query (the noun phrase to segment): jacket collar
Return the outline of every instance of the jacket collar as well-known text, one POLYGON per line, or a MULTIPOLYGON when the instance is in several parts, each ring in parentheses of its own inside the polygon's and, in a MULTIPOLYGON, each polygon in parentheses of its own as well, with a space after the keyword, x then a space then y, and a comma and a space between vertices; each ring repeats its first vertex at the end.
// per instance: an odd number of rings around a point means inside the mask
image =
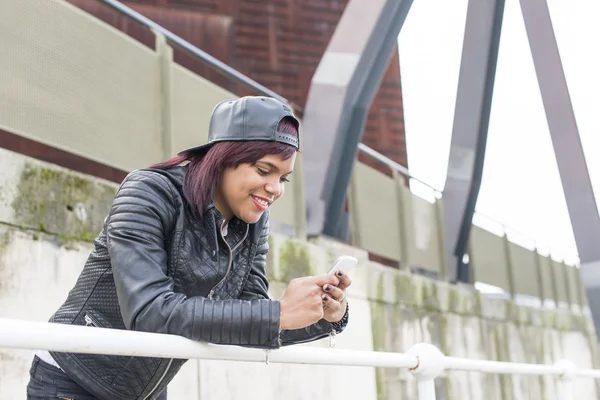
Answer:
MULTIPOLYGON (((212 201, 204 209, 203 219, 219 234, 223 225, 225 219, 212 201)), ((249 231, 249 224, 235 216, 228 222, 228 236, 232 237, 234 241, 241 236, 242 240, 246 238, 249 231)))
MULTIPOLYGON (((210 201, 204 208, 203 215, 203 219, 207 221, 211 221, 211 228, 214 227, 215 231, 218 234, 222 225, 224 218, 220 212, 216 207, 213 201, 210 201), (212 226, 213 222, 214 226, 212 226)), ((168 175, 170 175, 173 183, 181 193, 183 190, 183 183, 187 169, 187 165, 170 168, 168 171, 168 175)), ((236 233, 241 231, 241 235, 246 236, 249 230, 249 224, 234 216, 229 222, 228 226, 228 230, 236 233), (245 231, 246 235, 243 235, 245 231)))

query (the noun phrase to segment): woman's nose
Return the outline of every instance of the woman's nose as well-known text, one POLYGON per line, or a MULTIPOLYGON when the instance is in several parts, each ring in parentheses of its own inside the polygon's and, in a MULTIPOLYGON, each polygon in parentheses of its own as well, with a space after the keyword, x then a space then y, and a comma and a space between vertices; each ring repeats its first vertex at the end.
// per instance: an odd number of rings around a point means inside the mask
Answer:
POLYGON ((281 182, 277 181, 278 182, 271 182, 267 183, 266 188, 267 192, 268 192, 274 196, 277 197, 281 195, 282 186, 281 182))

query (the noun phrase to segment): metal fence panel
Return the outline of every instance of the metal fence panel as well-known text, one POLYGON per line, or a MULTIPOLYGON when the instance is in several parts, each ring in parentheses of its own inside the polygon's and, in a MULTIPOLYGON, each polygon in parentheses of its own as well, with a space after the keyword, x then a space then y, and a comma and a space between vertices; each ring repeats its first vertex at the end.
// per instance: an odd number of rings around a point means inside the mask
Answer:
POLYGON ((508 247, 511 273, 513 278, 514 292, 519 294, 523 294, 536 297, 541 298, 541 289, 539 280, 537 260, 537 252, 527 249, 509 241, 508 247))
POLYGON ((361 163, 355 163, 350 190, 351 196, 352 229, 352 240, 354 244, 376 254, 394 260, 401 260, 401 249, 399 203, 397 187, 395 180, 361 163))
POLYGON ((441 228, 438 217, 438 209, 435 203, 433 204, 417 196, 413 195, 408 187, 403 186, 402 206, 406 229, 407 256, 409 266, 415 268, 420 268, 434 272, 437 274, 442 274, 444 261, 443 252, 445 250, 440 247, 441 228))
POLYGON ((552 269, 554 278, 556 293, 556 298, 557 302, 569 304, 568 284, 566 279, 567 275, 565 270, 566 266, 564 263, 555 260, 551 260, 552 269))
POLYGON ((581 281, 579 268, 569 265, 563 264, 566 273, 566 277, 568 288, 570 303, 575 305, 584 306, 583 297, 584 295, 581 291, 581 287, 580 283, 581 281))
POLYGON ((542 299, 556 301, 557 294, 556 293, 556 289, 554 283, 554 275, 552 267, 551 258, 544 256, 538 254, 538 266, 541 280, 540 278, 542 293, 542 299))
POLYGON ((66 2, 52 1, 23 0, 0 3, 0 46, 3 50, 0 59, 0 128, 114 167, 126 170, 142 167, 161 159, 161 143, 159 91, 159 63, 156 53, 122 33, 66 2))
POLYGON ((508 258, 505 247, 504 238, 500 237, 477 226, 473 226, 470 237, 470 249, 469 256, 475 280, 484 283, 496 286, 511 292, 508 258))

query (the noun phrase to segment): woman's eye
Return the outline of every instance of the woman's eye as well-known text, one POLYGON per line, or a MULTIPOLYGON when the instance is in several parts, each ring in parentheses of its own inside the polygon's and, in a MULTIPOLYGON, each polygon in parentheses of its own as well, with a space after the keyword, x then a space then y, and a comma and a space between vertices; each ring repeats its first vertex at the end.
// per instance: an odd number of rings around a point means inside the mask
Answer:
POLYGON ((259 168, 257 168, 259 174, 263 176, 267 176, 269 173, 269 171, 259 168))
POLYGON ((282 182, 289 182, 289 179, 288 179, 284 177, 283 177, 279 180, 282 182))

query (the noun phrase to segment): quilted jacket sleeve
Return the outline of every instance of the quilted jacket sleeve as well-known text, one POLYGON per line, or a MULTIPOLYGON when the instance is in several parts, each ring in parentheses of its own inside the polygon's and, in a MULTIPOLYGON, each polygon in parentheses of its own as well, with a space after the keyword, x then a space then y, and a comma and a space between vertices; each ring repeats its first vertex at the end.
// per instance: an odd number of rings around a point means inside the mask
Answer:
POLYGON ((241 345, 252 347, 271 348, 278 346, 279 320, 280 307, 278 301, 263 298, 223 300, 212 300, 202 297, 187 297, 181 293, 174 292, 174 282, 167 274, 167 253, 164 246, 165 239, 174 227, 180 197, 174 195, 171 185, 163 176, 151 171, 136 171, 128 176, 116 194, 107 222, 108 247, 117 293, 120 310, 127 329, 180 335, 195 340, 220 344, 241 345))
MULTIPOLYGON (((257 253, 254 259, 252 269, 241 295, 241 299, 269 299, 268 290, 269 284, 266 275, 266 255, 269 249, 268 239, 269 229, 268 219, 261 233, 259 240, 257 253)), ((348 318, 346 315, 341 322, 333 324, 325 320, 322 320, 305 328, 294 330, 283 330, 280 334, 280 345, 289 345, 317 340, 327 336, 334 330, 338 333, 342 332, 346 326, 348 318)))

